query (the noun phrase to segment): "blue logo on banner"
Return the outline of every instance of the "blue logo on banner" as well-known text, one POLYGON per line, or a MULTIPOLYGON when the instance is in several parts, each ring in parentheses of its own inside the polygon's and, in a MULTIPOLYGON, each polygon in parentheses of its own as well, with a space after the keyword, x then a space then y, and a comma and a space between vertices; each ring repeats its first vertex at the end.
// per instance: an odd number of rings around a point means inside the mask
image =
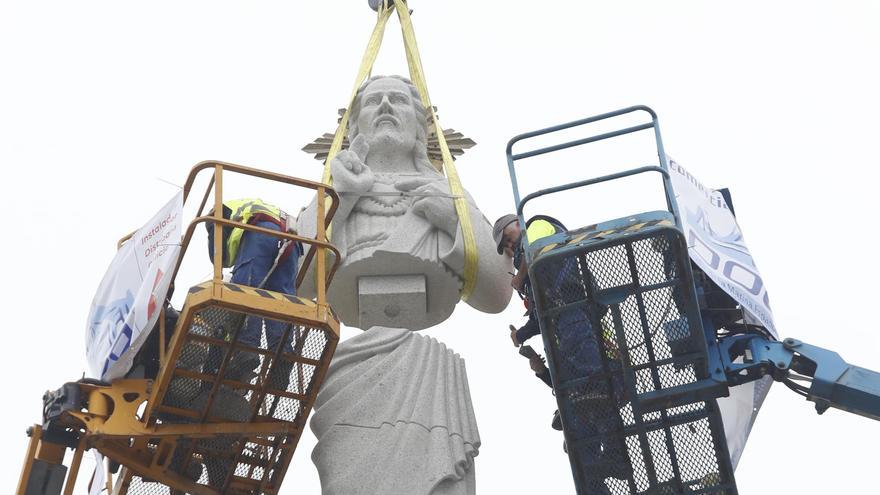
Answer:
POLYGON ((132 293, 127 291, 126 296, 103 306, 95 307, 94 317, 90 324, 91 342, 106 341, 110 350, 101 373, 102 379, 113 363, 130 347, 132 336, 132 330, 125 322, 132 308, 134 302, 132 293))

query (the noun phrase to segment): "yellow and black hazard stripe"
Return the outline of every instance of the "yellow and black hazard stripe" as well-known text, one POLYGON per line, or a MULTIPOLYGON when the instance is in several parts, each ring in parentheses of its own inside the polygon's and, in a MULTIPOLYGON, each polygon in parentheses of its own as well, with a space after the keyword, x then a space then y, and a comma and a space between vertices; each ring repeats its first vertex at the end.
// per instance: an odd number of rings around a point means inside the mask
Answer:
MULTIPOLYGON (((285 301, 310 307, 315 307, 316 303, 309 299, 299 297, 292 295, 275 292, 257 288, 229 283, 225 282, 221 284, 223 288, 234 292, 269 299, 280 301, 285 301)), ((204 290, 208 290, 211 286, 211 281, 191 288, 190 287, 189 294, 195 294, 204 290)))
POLYGON ((562 242, 549 244, 545 246, 539 251, 538 255, 544 254, 552 250, 568 246, 575 245, 598 238, 603 238, 621 234, 631 234, 639 231, 643 229, 658 226, 673 226, 674 222, 669 219, 658 219, 630 225, 622 225, 616 228, 598 231, 596 224, 569 232, 567 239, 562 242))

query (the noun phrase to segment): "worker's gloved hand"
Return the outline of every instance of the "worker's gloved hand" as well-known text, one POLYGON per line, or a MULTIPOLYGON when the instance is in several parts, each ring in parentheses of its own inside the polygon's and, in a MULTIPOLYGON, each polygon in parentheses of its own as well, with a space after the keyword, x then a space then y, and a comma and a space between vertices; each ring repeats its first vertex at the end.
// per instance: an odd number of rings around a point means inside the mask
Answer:
POLYGON ((510 337, 515 347, 519 347, 522 343, 518 341, 517 336, 517 330, 515 326, 513 325, 509 325, 510 333, 510 337))
POLYGON ((363 193, 371 190, 375 179, 374 175, 370 168, 365 164, 367 155, 369 151, 369 145, 365 136, 360 133, 354 140, 349 149, 340 151, 331 162, 330 166, 334 189, 340 192, 363 193))
POLYGON ((458 228, 458 219, 447 181, 441 176, 438 177, 423 177, 408 179, 394 183, 398 190, 418 194, 413 200, 411 208, 414 213, 423 217, 432 225, 448 234, 455 240, 458 228))
POLYGON ((536 373, 540 373, 546 369, 544 357, 540 356, 541 355, 536 355, 529 359, 530 368, 536 373))

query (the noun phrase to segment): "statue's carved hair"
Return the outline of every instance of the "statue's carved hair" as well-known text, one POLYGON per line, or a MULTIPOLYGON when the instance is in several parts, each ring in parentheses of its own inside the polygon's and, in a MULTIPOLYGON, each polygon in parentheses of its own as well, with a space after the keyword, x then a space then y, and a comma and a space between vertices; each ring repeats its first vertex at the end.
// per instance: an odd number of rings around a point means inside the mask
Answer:
POLYGON ((404 83, 409 90, 412 104, 418 115, 420 124, 416 133, 417 142, 414 151, 414 163, 417 169, 427 175, 436 175, 442 177, 443 175, 431 162, 427 153, 428 119, 428 113, 422 102, 419 91, 409 79, 398 75, 389 76, 373 76, 359 88, 352 104, 349 121, 349 142, 353 142, 359 131, 357 123, 361 105, 361 101, 364 90, 372 83, 379 79, 390 78, 396 79, 404 83))

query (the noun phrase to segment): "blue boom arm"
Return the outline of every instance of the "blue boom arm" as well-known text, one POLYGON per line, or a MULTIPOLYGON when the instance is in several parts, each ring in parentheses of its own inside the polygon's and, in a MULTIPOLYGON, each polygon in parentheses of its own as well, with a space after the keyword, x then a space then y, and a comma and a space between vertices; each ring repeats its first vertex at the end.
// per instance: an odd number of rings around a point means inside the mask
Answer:
POLYGON ((820 414, 833 407, 880 421, 880 373, 847 363, 835 352, 788 338, 781 342, 771 340, 762 335, 746 334, 719 338, 720 359, 730 387, 769 375, 816 404, 816 410, 820 414))

